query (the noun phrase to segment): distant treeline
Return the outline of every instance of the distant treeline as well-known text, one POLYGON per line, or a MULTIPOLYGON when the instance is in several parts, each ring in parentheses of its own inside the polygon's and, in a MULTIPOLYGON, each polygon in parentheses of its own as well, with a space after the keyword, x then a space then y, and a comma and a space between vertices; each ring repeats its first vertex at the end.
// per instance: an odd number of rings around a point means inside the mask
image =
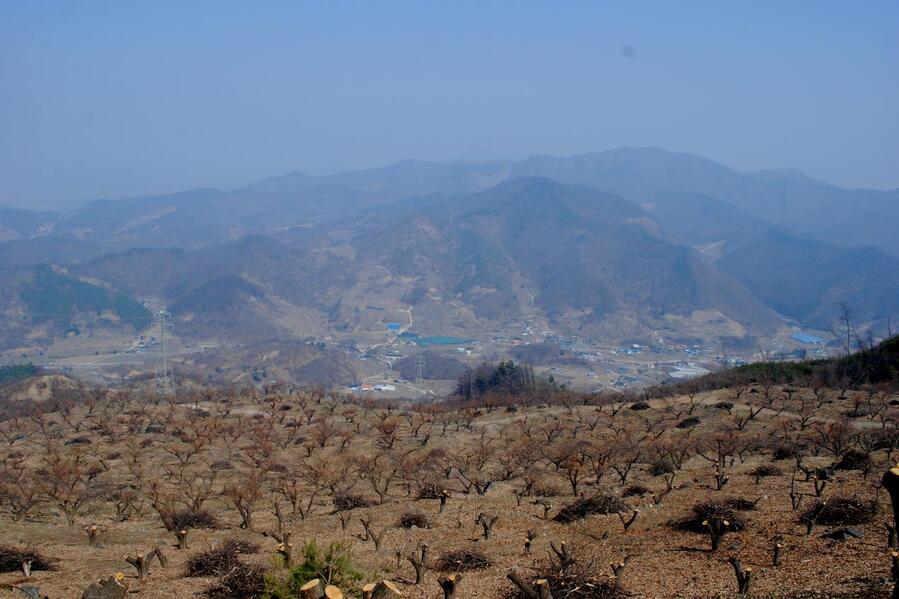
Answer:
POLYGON ((73 320, 79 312, 99 315, 105 312, 113 312, 124 322, 138 330, 148 327, 152 322, 152 315, 147 309, 126 295, 58 273, 51 266, 41 265, 34 268, 31 280, 22 292, 21 297, 34 321, 56 321, 75 330, 73 320))
POLYGON ((531 392, 537 389, 532 366, 524 364, 516 364, 511 360, 497 364, 484 363, 473 369, 468 369, 459 376, 457 384, 457 394, 466 400, 475 399, 488 394, 507 394, 516 395, 531 392))
POLYGON ((38 374, 39 368, 31 364, 23 364, 19 365, 0 366, 0 386, 16 382, 34 375, 38 374))
POLYGON ((660 385, 646 391, 650 396, 661 396, 711 390, 748 384, 772 383, 782 385, 822 386, 844 390, 861 387, 866 385, 899 384, 899 334, 877 344, 863 345, 853 354, 838 358, 811 360, 796 362, 758 362, 716 372, 672 385, 660 385))

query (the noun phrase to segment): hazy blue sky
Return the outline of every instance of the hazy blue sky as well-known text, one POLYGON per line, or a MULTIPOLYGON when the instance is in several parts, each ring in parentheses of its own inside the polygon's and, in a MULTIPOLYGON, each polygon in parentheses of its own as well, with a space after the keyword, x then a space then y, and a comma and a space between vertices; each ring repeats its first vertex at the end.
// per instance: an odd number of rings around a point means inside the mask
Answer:
POLYGON ((540 153, 566 155, 621 146, 656 146, 701 154, 743 170, 793 166, 825 180, 848 186, 899 187, 899 2, 535 2, 511 1, 213 2, 0 0, 0 204, 55 203, 171 191, 198 186, 230 187, 293 170, 317 173, 383 164, 404 158, 436 159, 518 157, 540 153))

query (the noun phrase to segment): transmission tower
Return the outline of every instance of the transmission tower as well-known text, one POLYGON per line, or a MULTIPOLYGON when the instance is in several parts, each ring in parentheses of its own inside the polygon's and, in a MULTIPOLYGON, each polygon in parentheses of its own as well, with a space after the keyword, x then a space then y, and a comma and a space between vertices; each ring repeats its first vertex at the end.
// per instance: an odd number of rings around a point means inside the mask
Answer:
POLYGON ((157 359, 155 377, 154 383, 157 394, 164 396, 170 396, 175 394, 175 386, 169 365, 167 340, 168 334, 172 327, 171 314, 164 310, 160 310, 156 315, 156 319, 160 332, 160 350, 157 359))
POLYGON ((425 361, 424 353, 422 352, 417 355, 416 364, 417 362, 417 377, 416 382, 421 385, 423 378, 424 363, 425 361))

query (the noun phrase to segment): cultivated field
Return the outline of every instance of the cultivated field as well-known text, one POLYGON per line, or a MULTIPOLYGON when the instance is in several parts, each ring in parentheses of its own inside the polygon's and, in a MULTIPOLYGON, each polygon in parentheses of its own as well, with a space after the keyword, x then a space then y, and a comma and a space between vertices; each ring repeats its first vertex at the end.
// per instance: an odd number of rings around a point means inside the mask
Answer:
MULTIPOLYGON (((364 584, 389 579, 405 597, 444 597, 439 582, 456 573, 456 598, 540 597, 544 577, 553 597, 727 597, 737 595, 739 570, 755 597, 887 597, 890 591, 890 499, 879 482, 899 441, 897 402, 889 389, 874 387, 842 395, 839 390, 742 384, 735 388, 672 398, 594 397, 576 395, 489 397, 478 406, 381 404, 308 390, 270 389, 266 392, 211 392, 164 401, 120 391, 97 392, 54 411, 3 422, 0 443, 0 531, 0 597, 25 596, 8 586, 36 586, 51 599, 80 597, 89 584, 123 571, 128 596, 171 599, 212 591, 217 597, 261 596, 267 587, 278 597, 301 596, 300 587, 311 578, 332 576, 346 596, 360 596, 364 584), (322 550, 339 541, 350 554, 315 573, 303 546, 313 539, 322 550), (214 548, 224 566, 187 577, 188 559, 214 548), (33 551, 52 561, 52 570, 33 569, 29 578, 20 571, 21 551, 33 551), (152 556, 146 577, 125 560, 158 548, 164 559, 152 556), (229 538, 248 542, 241 552, 220 551, 229 538), (520 590, 507 576, 514 572, 527 590, 520 590), (236 586, 244 574, 251 587, 236 586), (243 565, 264 565, 267 573, 243 565)), ((384 584, 375 596, 395 596, 384 584)))

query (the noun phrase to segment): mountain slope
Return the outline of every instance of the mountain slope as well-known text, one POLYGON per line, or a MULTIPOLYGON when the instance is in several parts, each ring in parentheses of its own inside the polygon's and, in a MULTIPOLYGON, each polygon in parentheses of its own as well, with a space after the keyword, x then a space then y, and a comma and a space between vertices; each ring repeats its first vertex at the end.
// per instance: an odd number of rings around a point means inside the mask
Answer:
POLYGON ((669 243, 657 235, 654 223, 643 210, 614 196, 583 187, 563 185, 544 178, 523 178, 504 183, 487 191, 460 198, 407 203, 405 211, 378 212, 353 227, 361 232, 351 241, 356 252, 368 262, 383 265, 401 275, 421 273, 426 286, 443 296, 459 299, 473 308, 477 316, 488 317, 499 305, 510 315, 521 316, 531 295, 535 306, 552 321, 577 329, 582 327, 610 330, 617 320, 638 330, 665 325, 670 317, 687 318, 698 310, 709 310, 754 329, 771 330, 779 319, 729 276, 721 273, 689 249, 669 243))
POLYGON ((57 267, 41 265, 30 268, 0 270, 0 278, 4 283, 0 288, 0 348, 39 345, 51 339, 74 335, 101 333, 111 331, 137 333, 149 326, 152 319, 149 311, 132 297, 112 287, 57 267))
POLYGON ((58 218, 58 214, 51 211, 34 211, 0 206, 0 242, 16 239, 27 238, 40 234, 46 230, 44 229, 58 218))
POLYGON ((872 321, 883 321, 887 316, 899 317, 899 262, 875 248, 840 248, 809 238, 801 237, 778 228, 772 228, 733 247, 716 264, 742 281, 763 301, 780 312, 809 326, 828 330, 840 316, 845 306, 850 309, 857 322, 866 324, 872 321))
POLYGON ((212 336, 243 340, 268 338, 296 334, 297 329, 279 321, 285 310, 289 316, 299 309, 304 320, 310 311, 322 320, 342 287, 352 283, 353 267, 345 260, 325 252, 312 253, 293 250, 272 239, 264 237, 248 237, 236 241, 190 250, 175 248, 132 250, 106 256, 79 266, 77 271, 104 281, 136 297, 153 298, 168 306, 181 333, 199 337, 212 336))

